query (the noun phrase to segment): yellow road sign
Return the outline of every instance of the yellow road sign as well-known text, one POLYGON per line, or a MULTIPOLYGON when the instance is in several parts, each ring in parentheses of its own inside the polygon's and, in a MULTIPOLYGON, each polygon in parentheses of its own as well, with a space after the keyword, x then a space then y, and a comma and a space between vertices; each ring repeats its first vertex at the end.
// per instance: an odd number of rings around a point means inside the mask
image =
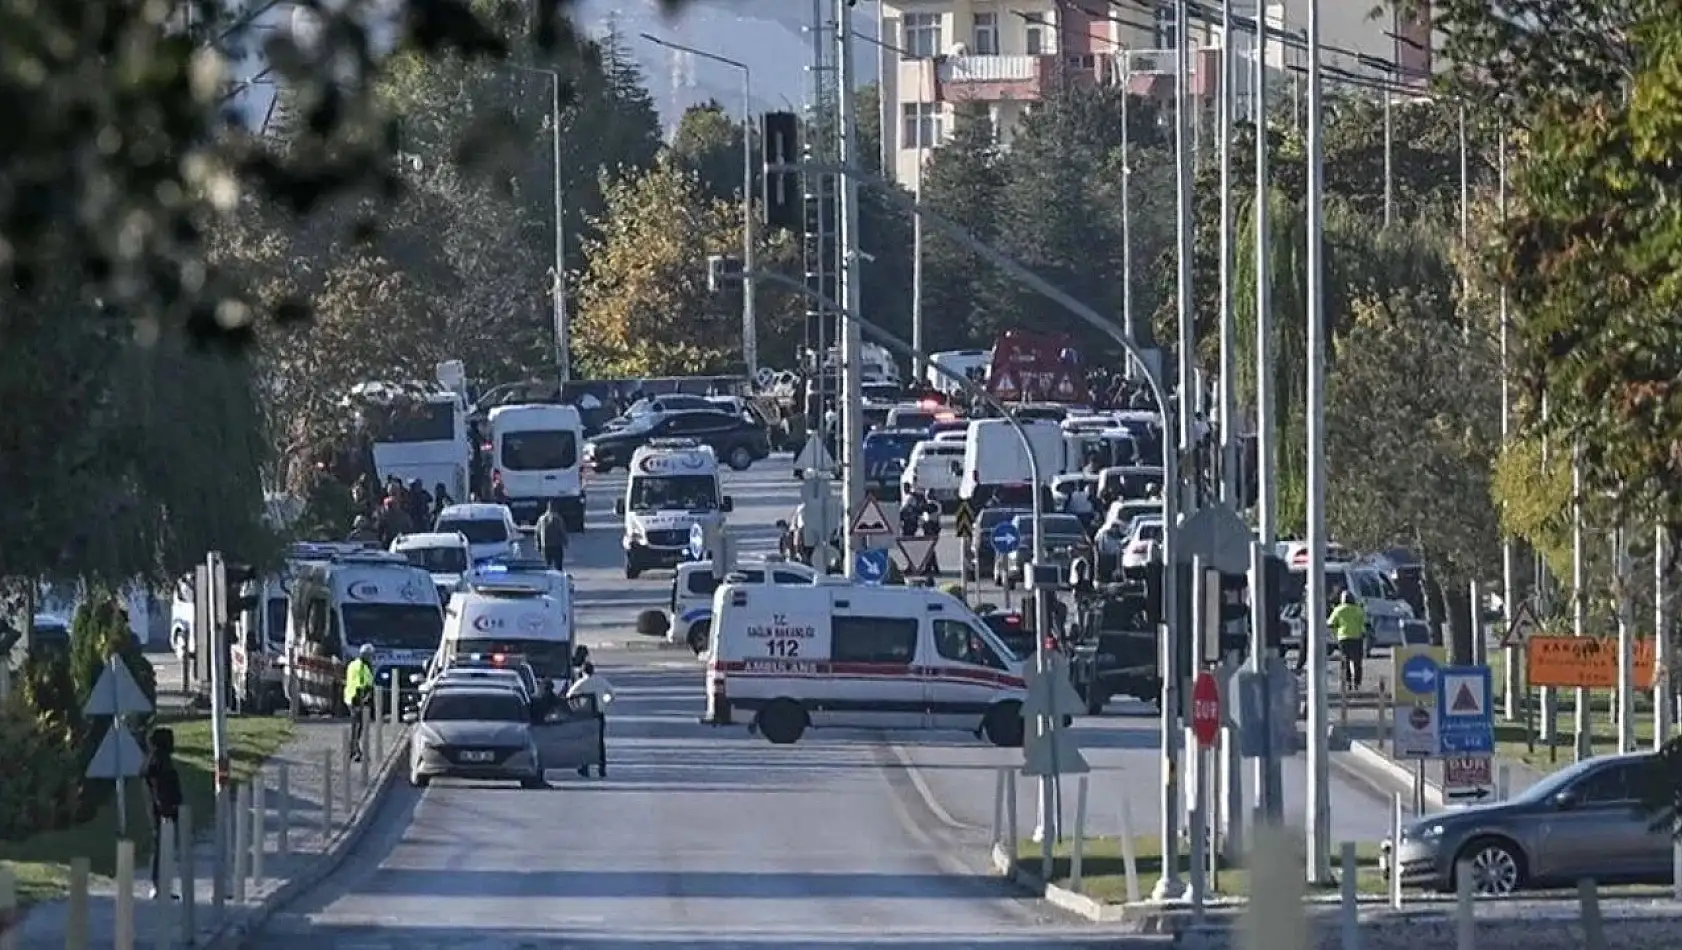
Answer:
POLYGON ((955 532, 958 537, 967 539, 972 537, 974 529, 974 515, 968 501, 960 501, 955 514, 955 532))

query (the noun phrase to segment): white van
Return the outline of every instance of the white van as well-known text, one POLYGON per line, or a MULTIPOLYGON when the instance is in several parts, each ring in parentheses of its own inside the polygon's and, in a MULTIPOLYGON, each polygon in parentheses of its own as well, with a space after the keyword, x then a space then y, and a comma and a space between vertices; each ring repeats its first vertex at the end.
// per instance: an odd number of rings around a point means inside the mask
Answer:
POLYGON ((718 461, 711 447, 691 439, 655 439, 636 450, 631 459, 625 498, 615 500, 615 512, 625 518, 622 545, 625 555, 625 578, 635 579, 648 569, 672 568, 686 559, 691 529, 698 523, 710 529, 722 526, 733 507, 732 499, 721 492, 718 461))
POLYGON ((464 573, 468 571, 472 563, 471 546, 466 536, 458 532, 424 532, 400 535, 391 542, 390 552, 402 555, 411 564, 429 573, 439 591, 440 599, 447 602, 464 573))
POLYGON ((446 606, 442 639, 432 665, 434 669, 444 669, 454 657, 472 655, 517 655, 529 662, 537 676, 548 679, 563 694, 570 680, 576 612, 569 585, 558 587, 544 577, 510 573, 497 575, 476 573, 468 577, 446 606))
POLYGON ((953 469, 954 462, 961 466, 965 450, 964 442, 928 440, 918 443, 914 446, 901 475, 902 498, 913 491, 921 492, 947 510, 955 509, 958 502, 960 477, 953 469))
POLYGON ((745 559, 721 582, 714 576, 713 562, 709 560, 691 561, 678 565, 672 586, 670 616, 667 637, 670 642, 685 642, 698 656, 706 652, 710 642, 713 596, 721 583, 804 585, 818 584, 824 576, 806 564, 775 556, 766 556, 761 559, 745 559))
POLYGON ((558 502, 568 531, 576 533, 585 529, 585 495, 580 460, 585 428, 576 406, 545 404, 502 405, 490 410, 488 417, 494 472, 499 473, 510 508, 519 524, 534 524, 550 502, 558 502))
POLYGON ((1000 747, 1023 744, 1024 663, 962 601, 932 588, 822 585, 811 587, 725 583, 715 594, 713 639, 707 657, 707 723, 732 724, 737 710, 752 716, 750 726, 775 744, 794 744, 808 728, 837 726, 882 729, 962 729, 976 732, 1000 747))
POLYGON ((500 504, 476 502, 446 506, 438 515, 432 531, 446 534, 459 533, 468 539, 472 563, 513 557, 522 535, 508 506, 500 504))
MULTIPOLYGON (((1031 482, 1029 460, 1016 430, 1007 419, 984 419, 973 422, 968 429, 960 471, 959 497, 980 506, 1001 492, 1022 497, 1004 499, 1012 502, 1032 498, 1026 490, 1031 482)), ((1020 423, 1028 437, 1042 482, 1048 486, 1053 478, 1067 471, 1066 443, 1061 425, 1056 421, 1022 419, 1020 423)))

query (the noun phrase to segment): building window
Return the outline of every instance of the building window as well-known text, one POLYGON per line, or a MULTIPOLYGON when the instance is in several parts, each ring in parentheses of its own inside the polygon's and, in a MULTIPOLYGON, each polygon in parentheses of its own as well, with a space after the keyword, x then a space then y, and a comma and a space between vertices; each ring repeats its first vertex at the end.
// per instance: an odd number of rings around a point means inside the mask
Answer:
POLYGON ((973 53, 977 55, 999 55, 999 36, 998 13, 975 13, 973 19, 973 53))
POLYGON ((941 54, 941 18, 939 14, 927 13, 906 13, 903 18, 903 34, 902 43, 906 58, 919 59, 932 58, 941 54))
POLYGON ((901 139, 903 148, 933 148, 941 143, 941 117, 940 106, 936 103, 924 103, 914 102, 902 104, 902 122, 901 139))
POLYGON ((1035 56, 1045 54, 1045 24, 1041 13, 1022 13, 1017 15, 1025 22, 1025 54, 1035 56))
POLYGON ((1154 30, 1157 49, 1176 49, 1179 44, 1179 33, 1175 17, 1175 10, 1171 7, 1163 6, 1157 8, 1154 16, 1155 26, 1154 30))

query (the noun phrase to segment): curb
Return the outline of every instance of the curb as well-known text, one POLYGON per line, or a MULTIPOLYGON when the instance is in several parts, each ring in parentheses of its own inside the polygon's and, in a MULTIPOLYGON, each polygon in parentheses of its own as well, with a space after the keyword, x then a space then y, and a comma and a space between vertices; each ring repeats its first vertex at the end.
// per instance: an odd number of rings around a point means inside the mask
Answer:
MULTIPOLYGON (((1415 783, 1415 774, 1413 770, 1391 759, 1378 748, 1365 741, 1351 741, 1348 751, 1351 756, 1394 786, 1393 790, 1411 796, 1415 783)), ((1439 810, 1448 809, 1439 784, 1427 777, 1424 781, 1424 798, 1426 806, 1439 810)))
POLYGON ((1032 895, 1041 898, 1053 906, 1091 921, 1101 923, 1139 920, 1137 912, 1130 914, 1124 906, 1103 903, 1063 887, 1043 881, 1039 876, 1024 869, 1019 861, 1012 858, 1001 845, 995 844, 990 847, 991 862, 995 871, 1032 895))
POLYGON ((408 751, 409 728, 405 727, 397 733, 390 748, 341 829, 328 840, 324 849, 299 875, 280 884, 253 904, 225 918, 200 944, 208 950, 233 950, 243 945, 247 937, 261 930, 283 908, 339 870, 370 827, 369 819, 377 810, 402 771, 397 767, 408 751))

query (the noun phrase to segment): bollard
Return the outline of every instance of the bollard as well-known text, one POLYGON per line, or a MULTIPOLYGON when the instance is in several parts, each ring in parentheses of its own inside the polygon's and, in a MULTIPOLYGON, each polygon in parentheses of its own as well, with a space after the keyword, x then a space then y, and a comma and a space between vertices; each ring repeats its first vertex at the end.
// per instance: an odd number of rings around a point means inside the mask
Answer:
POLYGON ((1578 895, 1580 907, 1580 917, 1583 928, 1585 950, 1607 950, 1607 945, 1599 902, 1597 886, 1592 879, 1585 878, 1578 882, 1578 895))
POLYGON ((1071 857, 1070 878, 1070 889, 1078 893, 1082 890, 1084 845, 1089 783, 1087 775, 1083 774, 1078 777, 1077 784, 1076 811, 1071 857))
POLYGON ((1004 823, 1003 818, 1004 798, 1005 794, 1004 790, 1009 774, 1009 769, 998 769, 995 773, 995 785, 993 798, 991 832, 991 845, 996 848, 1003 844, 1004 823))
POLYGON ((379 690, 373 691, 374 705, 372 724, 372 739, 373 755, 376 761, 383 761, 385 752, 384 743, 384 695, 379 690))
POLYGON ((132 841, 123 838, 116 843, 116 892, 114 904, 114 950, 133 950, 135 942, 134 887, 134 846, 132 841))
MULTIPOLYGON (((0 950, 15 950, 22 941, 17 936, 17 930, 21 929, 20 901, 14 872, 8 867, 0 865, 0 950), (19 918, 14 922, 13 917, 19 918)), ((86 899, 84 877, 84 892, 83 896, 84 916, 86 899)))
POLYGON ((233 884, 232 891, 233 900, 237 903, 245 903, 249 876, 249 861, 251 830, 251 795, 249 783, 241 783, 235 791, 234 828, 234 850, 232 856, 233 884))
POLYGON ((1388 886, 1390 907, 1394 910, 1400 910, 1403 905, 1402 876, 1398 861, 1400 852, 1400 841, 1403 824, 1403 814, 1402 797, 1400 793, 1393 793, 1391 805, 1391 827, 1390 834, 1391 848, 1388 886))
POLYGON ((1682 902, 1682 838, 1673 842, 1672 849, 1673 899, 1682 902))
POLYGON ((254 778, 252 786, 251 821, 250 876, 254 889, 264 877, 267 827, 267 799, 266 772, 259 772, 254 778))
POLYGON ((1252 838, 1251 857, 1251 894, 1243 913, 1239 946, 1247 950, 1277 950, 1312 946, 1308 919, 1304 909, 1306 874, 1302 835, 1276 824, 1258 825, 1252 838))
POLYGON ((69 876, 69 892, 67 904, 66 950, 89 950, 90 945, 89 898, 90 860, 86 857, 76 857, 71 860, 69 876))
POLYGON ((1354 842, 1342 842, 1340 849, 1340 891, 1341 895, 1340 914, 1343 950, 1360 950, 1360 933, 1358 891, 1358 866, 1357 847, 1354 842))
POLYGON ((1120 801, 1120 849, 1123 861, 1127 900, 1131 905, 1140 902, 1141 894, 1133 829, 1131 823, 1130 809, 1125 794, 1120 801))
POLYGON ((1500 801, 1508 801, 1511 787, 1511 775, 1510 766, 1506 764, 1499 764, 1496 769, 1495 782, 1495 800, 1500 801))
POLYGON ((228 813, 225 794, 219 791, 214 797, 213 830, 213 861, 211 872, 212 914, 219 920, 225 909, 229 871, 227 850, 229 834, 227 825, 228 813))
POLYGON ((197 933, 196 918, 197 875, 195 850, 192 845, 194 824, 190 807, 184 804, 179 809, 179 826, 187 831, 182 839, 188 844, 182 849, 178 863, 182 910, 180 920, 182 946, 191 946, 197 933))
POLYGON ((1006 846, 1012 871, 1019 857, 1019 839, 1017 797, 1017 783, 1015 773, 1010 771, 1006 787, 1006 797, 1005 814, 1008 842, 1006 846))
POLYGON ((289 775, 289 764, 283 760, 276 765, 277 793, 277 855, 283 858, 288 856, 290 852, 291 797, 289 775))
MULTIPOLYGON (((370 782, 370 761, 372 757, 368 748, 368 737, 370 729, 369 712, 367 706, 361 706, 357 714, 363 723, 362 735, 364 748, 356 750, 359 766, 359 773, 360 787, 365 790, 370 782)), ((347 818, 352 806, 347 801, 347 818)))
POLYGON ((343 765, 340 786, 344 820, 347 824, 350 820, 354 797, 354 778, 350 753, 352 748, 350 740, 348 727, 343 736, 343 765))
POLYGON ((175 844, 178 836, 177 821, 164 820, 158 823, 158 834, 154 846, 157 851, 158 880, 154 900, 156 911, 152 922, 156 950, 169 950, 172 946, 172 919, 168 910, 171 904, 175 873, 174 861, 175 844))
POLYGON ((321 832, 324 838, 330 838, 333 830, 334 818, 333 812, 334 804, 334 782, 333 767, 335 754, 330 750, 324 750, 323 755, 323 787, 321 819, 321 832))
POLYGON ((1475 950, 1475 923, 1473 893, 1473 866, 1469 860, 1458 861, 1455 874, 1456 894, 1456 907, 1455 914, 1457 939, 1456 944, 1457 950, 1475 950))
POLYGON ((388 706, 393 727, 398 728, 401 722, 401 687, 398 677, 394 675, 390 681, 390 690, 388 706))
POLYGON ((1395 753, 1394 735, 1389 725, 1388 720, 1393 710, 1392 704, 1393 700, 1390 696, 1385 679, 1380 678, 1379 683, 1378 716, 1378 727, 1377 732, 1379 748, 1394 757, 1395 753))

